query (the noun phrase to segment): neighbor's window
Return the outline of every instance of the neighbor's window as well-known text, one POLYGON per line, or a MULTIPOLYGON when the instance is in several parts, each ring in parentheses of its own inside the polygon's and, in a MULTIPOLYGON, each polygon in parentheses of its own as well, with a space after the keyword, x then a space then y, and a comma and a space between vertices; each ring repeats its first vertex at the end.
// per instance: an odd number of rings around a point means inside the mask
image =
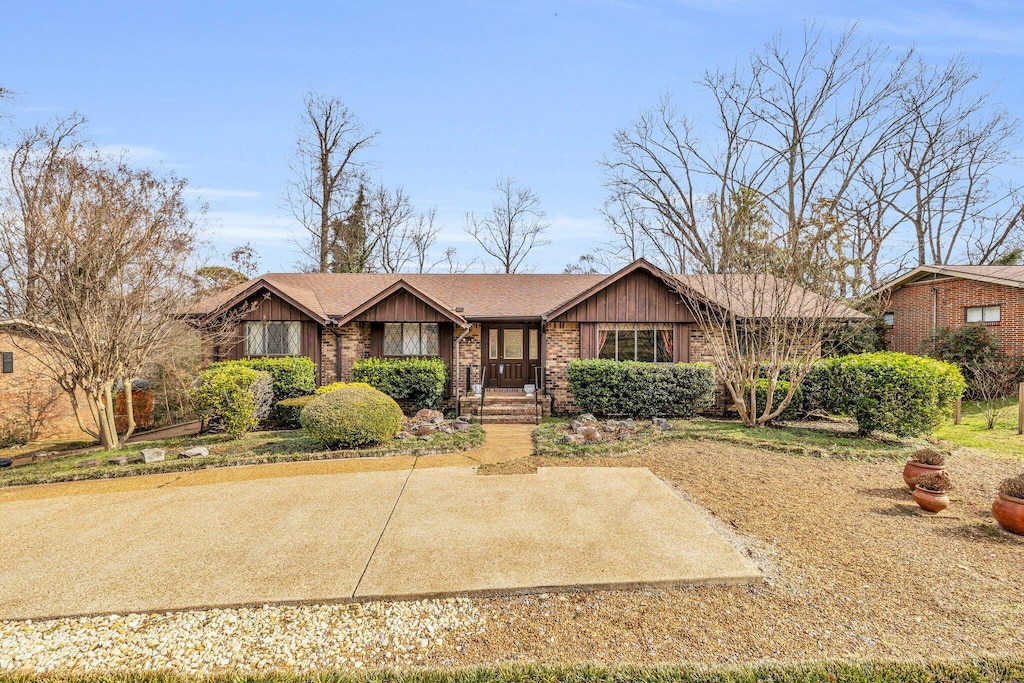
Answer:
POLYGON ((894 312, 885 312, 882 317, 884 325, 890 327, 894 325, 894 312))
POLYGON ((985 322, 999 322, 1001 317, 1000 310, 1000 306, 996 305, 997 306, 969 307, 966 308, 966 322, 970 323, 985 322))
POLYGON ((5 374, 9 374, 14 372, 14 356, 13 352, 2 352, 2 372, 5 374))
POLYGON ((396 356, 438 356, 440 351, 439 342, 439 327, 437 323, 386 323, 384 327, 384 340, 383 355, 391 357, 396 356))
POLYGON ((627 324, 602 324, 598 326, 598 358, 624 361, 629 360, 664 363, 674 362, 674 325, 639 324, 625 323, 627 324))
POLYGON ((296 356, 301 355, 301 322, 286 321, 260 322, 246 322, 246 355, 253 356, 296 356))

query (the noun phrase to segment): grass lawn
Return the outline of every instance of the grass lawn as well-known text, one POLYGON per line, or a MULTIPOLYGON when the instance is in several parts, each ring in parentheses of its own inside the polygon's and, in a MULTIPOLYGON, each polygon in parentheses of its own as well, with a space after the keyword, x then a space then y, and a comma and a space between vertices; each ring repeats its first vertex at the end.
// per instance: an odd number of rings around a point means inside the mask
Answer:
POLYGON ((703 667, 668 666, 621 666, 617 667, 533 665, 451 670, 424 669, 383 671, 360 674, 326 671, 314 675, 282 673, 240 675, 232 673, 210 676, 190 676, 168 672, 117 672, 98 674, 0 674, 0 683, 28 683, 38 681, 58 683, 182 683, 201 680, 210 683, 235 683, 242 680, 254 683, 300 683, 313 680, 323 683, 523 683, 531 681, 550 683, 793 683, 801 682, 842 683, 939 683, 957 681, 987 682, 1024 680, 1024 662, 1017 659, 985 659, 976 661, 919 663, 889 662, 771 664, 755 666, 703 667))
POLYGON ((1017 434, 1017 400, 1008 399, 999 403, 1002 409, 993 429, 989 430, 981 407, 975 402, 965 402, 962 407, 962 420, 960 425, 954 425, 952 419, 945 421, 934 434, 935 437, 953 445, 982 450, 994 456, 1011 457, 1024 457, 1024 435, 1017 434))
POLYGON ((469 450, 481 446, 485 438, 483 427, 474 424, 464 431, 448 434, 438 433, 428 442, 417 438, 394 440, 380 446, 351 450, 326 450, 307 436, 303 430, 254 432, 235 439, 223 434, 210 434, 131 444, 124 448, 112 451, 95 449, 12 468, 0 470, 0 487, 8 486, 118 477, 216 467, 293 461, 411 454, 421 455, 469 450), (164 448, 167 457, 165 461, 147 464, 131 462, 144 448, 164 448), (206 446, 210 456, 177 460, 177 453, 195 446, 206 446), (109 465, 106 461, 117 456, 129 457, 129 465, 109 465), (89 460, 100 460, 99 466, 77 468, 77 463, 89 460))
POLYGON ((568 421, 559 419, 546 419, 534 434, 537 456, 597 456, 630 453, 659 441, 676 439, 713 441, 783 453, 860 460, 899 460, 923 445, 925 441, 879 437, 858 437, 849 423, 820 421, 750 429, 746 428, 737 421, 701 419, 671 421, 672 429, 663 433, 646 427, 635 437, 628 440, 583 445, 561 442, 559 428, 568 421))

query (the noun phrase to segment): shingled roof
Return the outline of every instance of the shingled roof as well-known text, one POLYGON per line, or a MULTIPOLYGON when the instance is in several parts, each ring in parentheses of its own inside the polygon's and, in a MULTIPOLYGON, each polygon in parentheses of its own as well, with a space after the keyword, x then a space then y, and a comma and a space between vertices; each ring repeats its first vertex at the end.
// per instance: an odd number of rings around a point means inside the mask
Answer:
POLYGON ((878 292, 896 289, 900 287, 928 277, 958 277, 985 282, 1019 288, 1024 288, 1024 266, 976 265, 924 265, 915 268, 895 278, 879 288, 878 292))
MULTIPOLYGON (((322 323, 343 320, 370 300, 403 283, 457 319, 465 320, 522 319, 547 319, 555 311, 590 291, 597 291, 626 272, 640 268, 646 269, 673 289, 690 288, 711 303, 729 307, 744 316, 764 316, 771 305, 751 295, 745 304, 734 295, 727 298, 721 295, 723 291, 742 292, 745 288, 726 284, 725 277, 753 280, 750 276, 679 276, 667 274, 641 259, 613 275, 593 274, 398 274, 272 273, 263 275, 205 299, 192 309, 192 314, 201 317, 219 313, 244 301, 264 288, 274 292, 322 323)), ((783 304, 792 309, 792 315, 807 314, 809 302, 819 303, 821 298, 805 291, 806 298, 783 304)), ((833 307, 834 317, 844 319, 859 319, 864 315, 836 302, 833 307)), ((810 310, 821 312, 822 306, 810 305, 810 310)))

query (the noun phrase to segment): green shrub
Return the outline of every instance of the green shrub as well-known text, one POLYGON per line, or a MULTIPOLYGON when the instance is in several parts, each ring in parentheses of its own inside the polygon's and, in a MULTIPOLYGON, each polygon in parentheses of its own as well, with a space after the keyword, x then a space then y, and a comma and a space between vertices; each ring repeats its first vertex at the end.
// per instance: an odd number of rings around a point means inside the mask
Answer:
MULTIPOLYGON (((793 420, 798 418, 803 408, 803 394, 801 386, 797 386, 790 403, 775 420, 793 420)), ((768 394, 769 382, 768 378, 761 378, 755 383, 756 415, 762 415, 765 409, 768 394)), ((785 398, 790 388, 790 382, 782 379, 776 381, 773 393, 772 411, 776 410, 779 405, 785 398)))
POLYGON ((23 446, 30 442, 30 429, 22 421, 14 420, 5 420, 0 423, 0 448, 6 448, 16 446, 23 446))
POLYGON ((657 364, 627 361, 623 362, 599 359, 587 359, 570 361, 568 372, 569 384, 574 396, 575 403, 582 411, 600 415, 627 415, 646 418, 664 416, 692 417, 714 405, 716 385, 712 366, 704 363, 680 364, 657 364))
POLYGON ((838 400, 832 395, 833 389, 834 365, 840 361, 839 357, 822 358, 811 366, 800 385, 803 397, 801 411, 806 414, 816 411, 832 412, 838 400))
POLYGON ((827 408, 830 412, 841 412, 856 419, 860 433, 868 433, 875 430, 893 433, 900 436, 917 436, 930 433, 939 423, 943 414, 951 408, 956 398, 961 396, 965 387, 965 381, 959 369, 953 364, 926 357, 888 352, 878 352, 841 357, 833 361, 827 408))
POLYGON ((313 438, 329 448, 355 448, 383 443, 397 435, 401 429, 403 414, 395 400, 376 389, 358 386, 347 386, 315 397, 300 412, 300 424, 313 438))
POLYGON ((375 388, 364 382, 335 382, 330 384, 324 385, 316 389, 314 393, 317 396, 339 389, 350 386, 359 386, 369 388, 375 388))
POLYGON ((409 401, 414 403, 416 409, 439 409, 447 380, 447 369, 444 361, 439 358, 418 358, 396 359, 370 358, 357 361, 353 364, 353 382, 365 383, 386 394, 397 401, 409 401))
POLYGON ((272 378, 270 373, 257 371, 238 364, 215 364, 200 373, 193 385, 192 396, 196 411, 203 423, 204 429, 212 427, 221 429, 231 435, 237 437, 253 429, 269 414, 273 401, 272 378))
POLYGON ((286 429, 297 429, 301 427, 300 418, 300 414, 303 408, 315 398, 314 394, 286 399, 277 403, 274 408, 274 413, 280 426, 286 429))
POLYGON ((316 368, 312 359, 302 356, 294 357, 267 357, 247 358, 239 360, 218 362, 209 367, 220 367, 239 366, 249 368, 259 372, 267 372, 272 376, 273 392, 275 402, 294 397, 312 394, 316 388, 316 368))

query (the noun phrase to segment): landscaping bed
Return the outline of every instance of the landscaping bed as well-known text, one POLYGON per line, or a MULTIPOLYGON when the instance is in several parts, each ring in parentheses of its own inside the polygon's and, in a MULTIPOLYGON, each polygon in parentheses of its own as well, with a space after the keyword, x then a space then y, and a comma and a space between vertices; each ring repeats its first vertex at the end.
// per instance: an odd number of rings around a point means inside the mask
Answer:
MULTIPOLYGON (((636 428, 623 434, 619 428, 613 438, 604 438, 598 441, 570 440, 572 421, 552 418, 544 421, 534 434, 536 454, 540 456, 563 456, 574 457, 630 454, 640 451, 658 442, 669 440, 697 440, 731 444, 783 453, 854 460, 900 460, 927 443, 923 440, 885 436, 861 437, 856 434, 856 427, 845 421, 817 420, 787 422, 776 426, 750 429, 733 420, 694 419, 669 421, 669 429, 661 429, 648 420, 635 420, 636 428)), ((596 427, 603 428, 609 421, 597 421, 596 427)), ((623 424, 618 420, 611 420, 612 424, 623 424)))
POLYGON ((381 445, 351 450, 327 450, 306 435, 303 430, 249 432, 236 439, 224 434, 211 434, 131 444, 121 449, 106 451, 95 449, 11 468, 0 470, 0 487, 9 486, 119 477, 229 466, 312 460, 401 455, 423 455, 471 450, 482 445, 486 436, 480 425, 470 425, 466 430, 448 432, 437 430, 424 439, 419 436, 391 440, 381 445), (144 448, 160 448, 166 452, 166 460, 150 463, 135 462, 144 448), (177 459, 178 452, 201 446, 209 450, 208 456, 177 459), (109 459, 127 457, 128 463, 121 465, 108 464, 109 459), (81 467, 82 462, 99 461, 96 465, 81 467))

